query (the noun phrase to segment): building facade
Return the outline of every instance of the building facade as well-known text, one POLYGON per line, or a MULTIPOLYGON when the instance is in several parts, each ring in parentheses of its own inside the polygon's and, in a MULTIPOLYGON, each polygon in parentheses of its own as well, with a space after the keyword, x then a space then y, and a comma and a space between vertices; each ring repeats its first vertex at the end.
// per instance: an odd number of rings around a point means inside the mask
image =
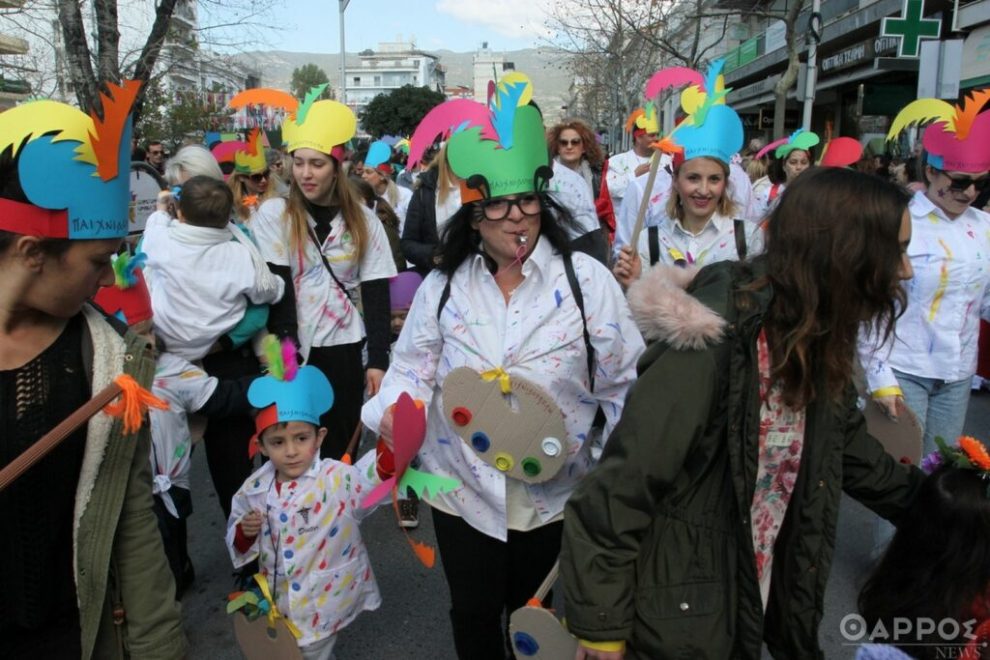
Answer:
POLYGON ((379 42, 377 50, 366 50, 359 53, 359 66, 345 67, 346 102, 357 115, 379 94, 385 94, 407 85, 426 87, 440 92, 444 91, 446 70, 436 55, 417 49, 414 41, 379 42))

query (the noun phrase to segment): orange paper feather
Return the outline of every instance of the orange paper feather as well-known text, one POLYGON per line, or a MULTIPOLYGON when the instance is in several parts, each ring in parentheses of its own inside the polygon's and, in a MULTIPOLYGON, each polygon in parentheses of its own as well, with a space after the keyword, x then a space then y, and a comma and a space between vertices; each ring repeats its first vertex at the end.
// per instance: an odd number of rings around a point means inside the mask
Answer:
POLYGON ((241 92, 233 97, 227 105, 237 110, 250 105, 263 105, 283 109, 291 113, 295 112, 299 104, 298 100, 286 91, 267 88, 253 88, 241 92))
POLYGON ((141 87, 140 81, 132 80, 125 80, 122 87, 110 83, 106 83, 111 95, 100 93, 103 112, 102 121, 95 112, 91 113, 95 131, 90 133, 90 140, 97 163, 97 171, 102 181, 108 181, 116 177, 119 171, 119 149, 124 127, 135 99, 141 87))
POLYGON ((956 136, 958 140, 965 140, 968 136, 973 122, 982 109, 990 99, 990 88, 977 91, 970 96, 965 97, 962 106, 956 106, 955 119, 955 124, 956 136))
POLYGON ((626 132, 630 132, 632 131, 636 121, 640 117, 645 117, 645 111, 641 108, 637 108, 630 114, 626 121, 625 128, 626 132))

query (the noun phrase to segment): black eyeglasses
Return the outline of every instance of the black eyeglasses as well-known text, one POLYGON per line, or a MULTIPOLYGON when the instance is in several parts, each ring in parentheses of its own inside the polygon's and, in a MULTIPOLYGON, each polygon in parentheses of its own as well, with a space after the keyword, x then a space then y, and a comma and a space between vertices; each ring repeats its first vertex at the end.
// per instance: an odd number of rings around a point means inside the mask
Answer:
POLYGON ((558 143, 561 147, 576 146, 580 146, 582 143, 582 138, 577 138, 569 139, 559 138, 558 143))
POLYGON ((949 189, 956 192, 966 192, 972 185, 976 192, 980 193, 987 189, 990 184, 990 176, 985 176, 980 178, 962 177, 954 176, 949 174, 943 170, 933 168, 939 173, 945 176, 950 180, 949 189))
POLYGON ((266 171, 259 173, 249 175, 249 177, 253 182, 258 183, 264 180, 269 179, 270 175, 270 170, 266 170, 266 171))
POLYGON ((487 220, 498 221, 506 219, 509 215, 513 206, 517 206, 522 214, 528 216, 539 215, 541 208, 541 200, 539 194, 528 194, 514 199, 506 198, 498 198, 481 202, 481 206, 484 216, 487 220))

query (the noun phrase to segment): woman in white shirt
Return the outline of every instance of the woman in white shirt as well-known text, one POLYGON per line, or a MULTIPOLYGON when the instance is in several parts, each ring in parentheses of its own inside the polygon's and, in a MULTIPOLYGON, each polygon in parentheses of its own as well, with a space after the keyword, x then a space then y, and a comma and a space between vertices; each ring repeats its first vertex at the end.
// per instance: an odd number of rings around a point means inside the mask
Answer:
POLYGON ((512 121, 481 123, 482 132, 471 129, 489 110, 482 106, 469 117, 452 117, 442 104, 424 119, 412 140, 411 164, 418 159, 417 145, 430 145, 436 133, 471 121, 465 130, 455 132, 446 146, 450 165, 462 180, 460 209, 450 220, 441 242, 439 264, 420 286, 398 340, 380 392, 366 403, 362 416, 366 425, 387 439, 391 438, 391 407, 402 391, 424 401, 428 407, 426 439, 419 453, 421 470, 458 479, 462 486, 453 493, 427 495, 452 602, 451 617, 458 658, 506 658, 503 616, 526 603, 554 564, 559 550, 564 502, 593 464, 589 432, 599 405, 607 418, 606 435, 621 413, 626 391, 635 378, 635 362, 644 347, 619 289, 603 266, 583 253, 569 253, 566 226, 570 215, 544 192, 551 172, 539 113, 535 107, 515 104, 523 82, 503 82, 499 87, 500 114, 513 114, 512 121), (542 392, 549 407, 562 413, 564 435, 533 452, 548 466, 552 456, 564 456, 560 469, 539 482, 513 474, 511 463, 541 469, 530 456, 512 453, 510 441, 495 428, 480 429, 492 445, 486 448, 461 426, 481 402, 453 403, 443 385, 462 366, 519 400, 524 400, 528 381, 542 392), (445 114, 455 124, 437 125, 436 116, 445 114))
POLYGON ((361 175, 373 188, 377 196, 384 198, 395 212, 399 220, 399 234, 401 238, 410 201, 412 197, 412 190, 397 186, 392 178, 394 169, 390 161, 391 149, 386 143, 379 141, 372 144, 364 163, 361 175))
POLYGON ((951 440, 962 433, 969 399, 970 383, 976 369, 980 318, 990 319, 990 215, 971 206, 979 194, 990 185, 990 112, 962 114, 956 121, 954 106, 932 99, 922 99, 907 106, 895 119, 888 137, 893 139, 905 125, 929 116, 941 119, 926 129, 922 140, 927 151, 925 171, 927 190, 916 192, 910 204, 913 232, 908 252, 915 274, 905 287, 909 300, 897 323, 895 335, 875 351, 871 340, 865 341, 861 351, 872 397, 894 417, 898 398, 902 398, 924 428, 924 453, 934 452, 936 435, 951 440))
POLYGON ((756 217, 761 220, 769 215, 787 184, 791 182, 799 175, 813 164, 811 148, 819 143, 820 139, 814 132, 798 129, 789 136, 771 143, 759 151, 754 158, 759 159, 772 150, 773 158, 768 167, 768 174, 755 182, 753 186, 754 209, 756 217))
MULTIPOLYGON (((320 369, 333 384, 334 406, 320 420, 329 431, 320 451, 324 457, 341 458, 358 423, 366 382, 368 395, 377 392, 388 363, 390 311, 387 279, 397 274, 385 231, 373 213, 362 203, 341 171, 342 145, 354 135, 357 119, 347 106, 328 100, 296 104, 287 95, 268 92, 263 100, 282 104, 291 113, 282 127, 292 161, 293 176, 288 198, 273 198, 260 206, 251 225, 263 255, 274 271, 293 282, 280 303, 271 307, 268 328, 277 335, 294 337, 306 362, 320 369), (362 363, 362 348, 367 337, 367 366, 362 363)), ((259 90, 249 90, 230 104, 258 102, 259 90)))

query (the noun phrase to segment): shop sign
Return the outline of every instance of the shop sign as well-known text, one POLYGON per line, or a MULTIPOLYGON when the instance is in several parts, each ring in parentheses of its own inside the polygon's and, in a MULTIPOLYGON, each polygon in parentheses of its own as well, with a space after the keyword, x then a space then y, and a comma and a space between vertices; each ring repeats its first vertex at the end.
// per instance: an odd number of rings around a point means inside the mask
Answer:
POLYGON ((883 54, 895 51, 898 47, 899 39, 895 37, 881 36, 863 41, 830 56, 823 58, 821 62, 821 71, 826 72, 831 72, 855 66, 863 63, 883 54))

